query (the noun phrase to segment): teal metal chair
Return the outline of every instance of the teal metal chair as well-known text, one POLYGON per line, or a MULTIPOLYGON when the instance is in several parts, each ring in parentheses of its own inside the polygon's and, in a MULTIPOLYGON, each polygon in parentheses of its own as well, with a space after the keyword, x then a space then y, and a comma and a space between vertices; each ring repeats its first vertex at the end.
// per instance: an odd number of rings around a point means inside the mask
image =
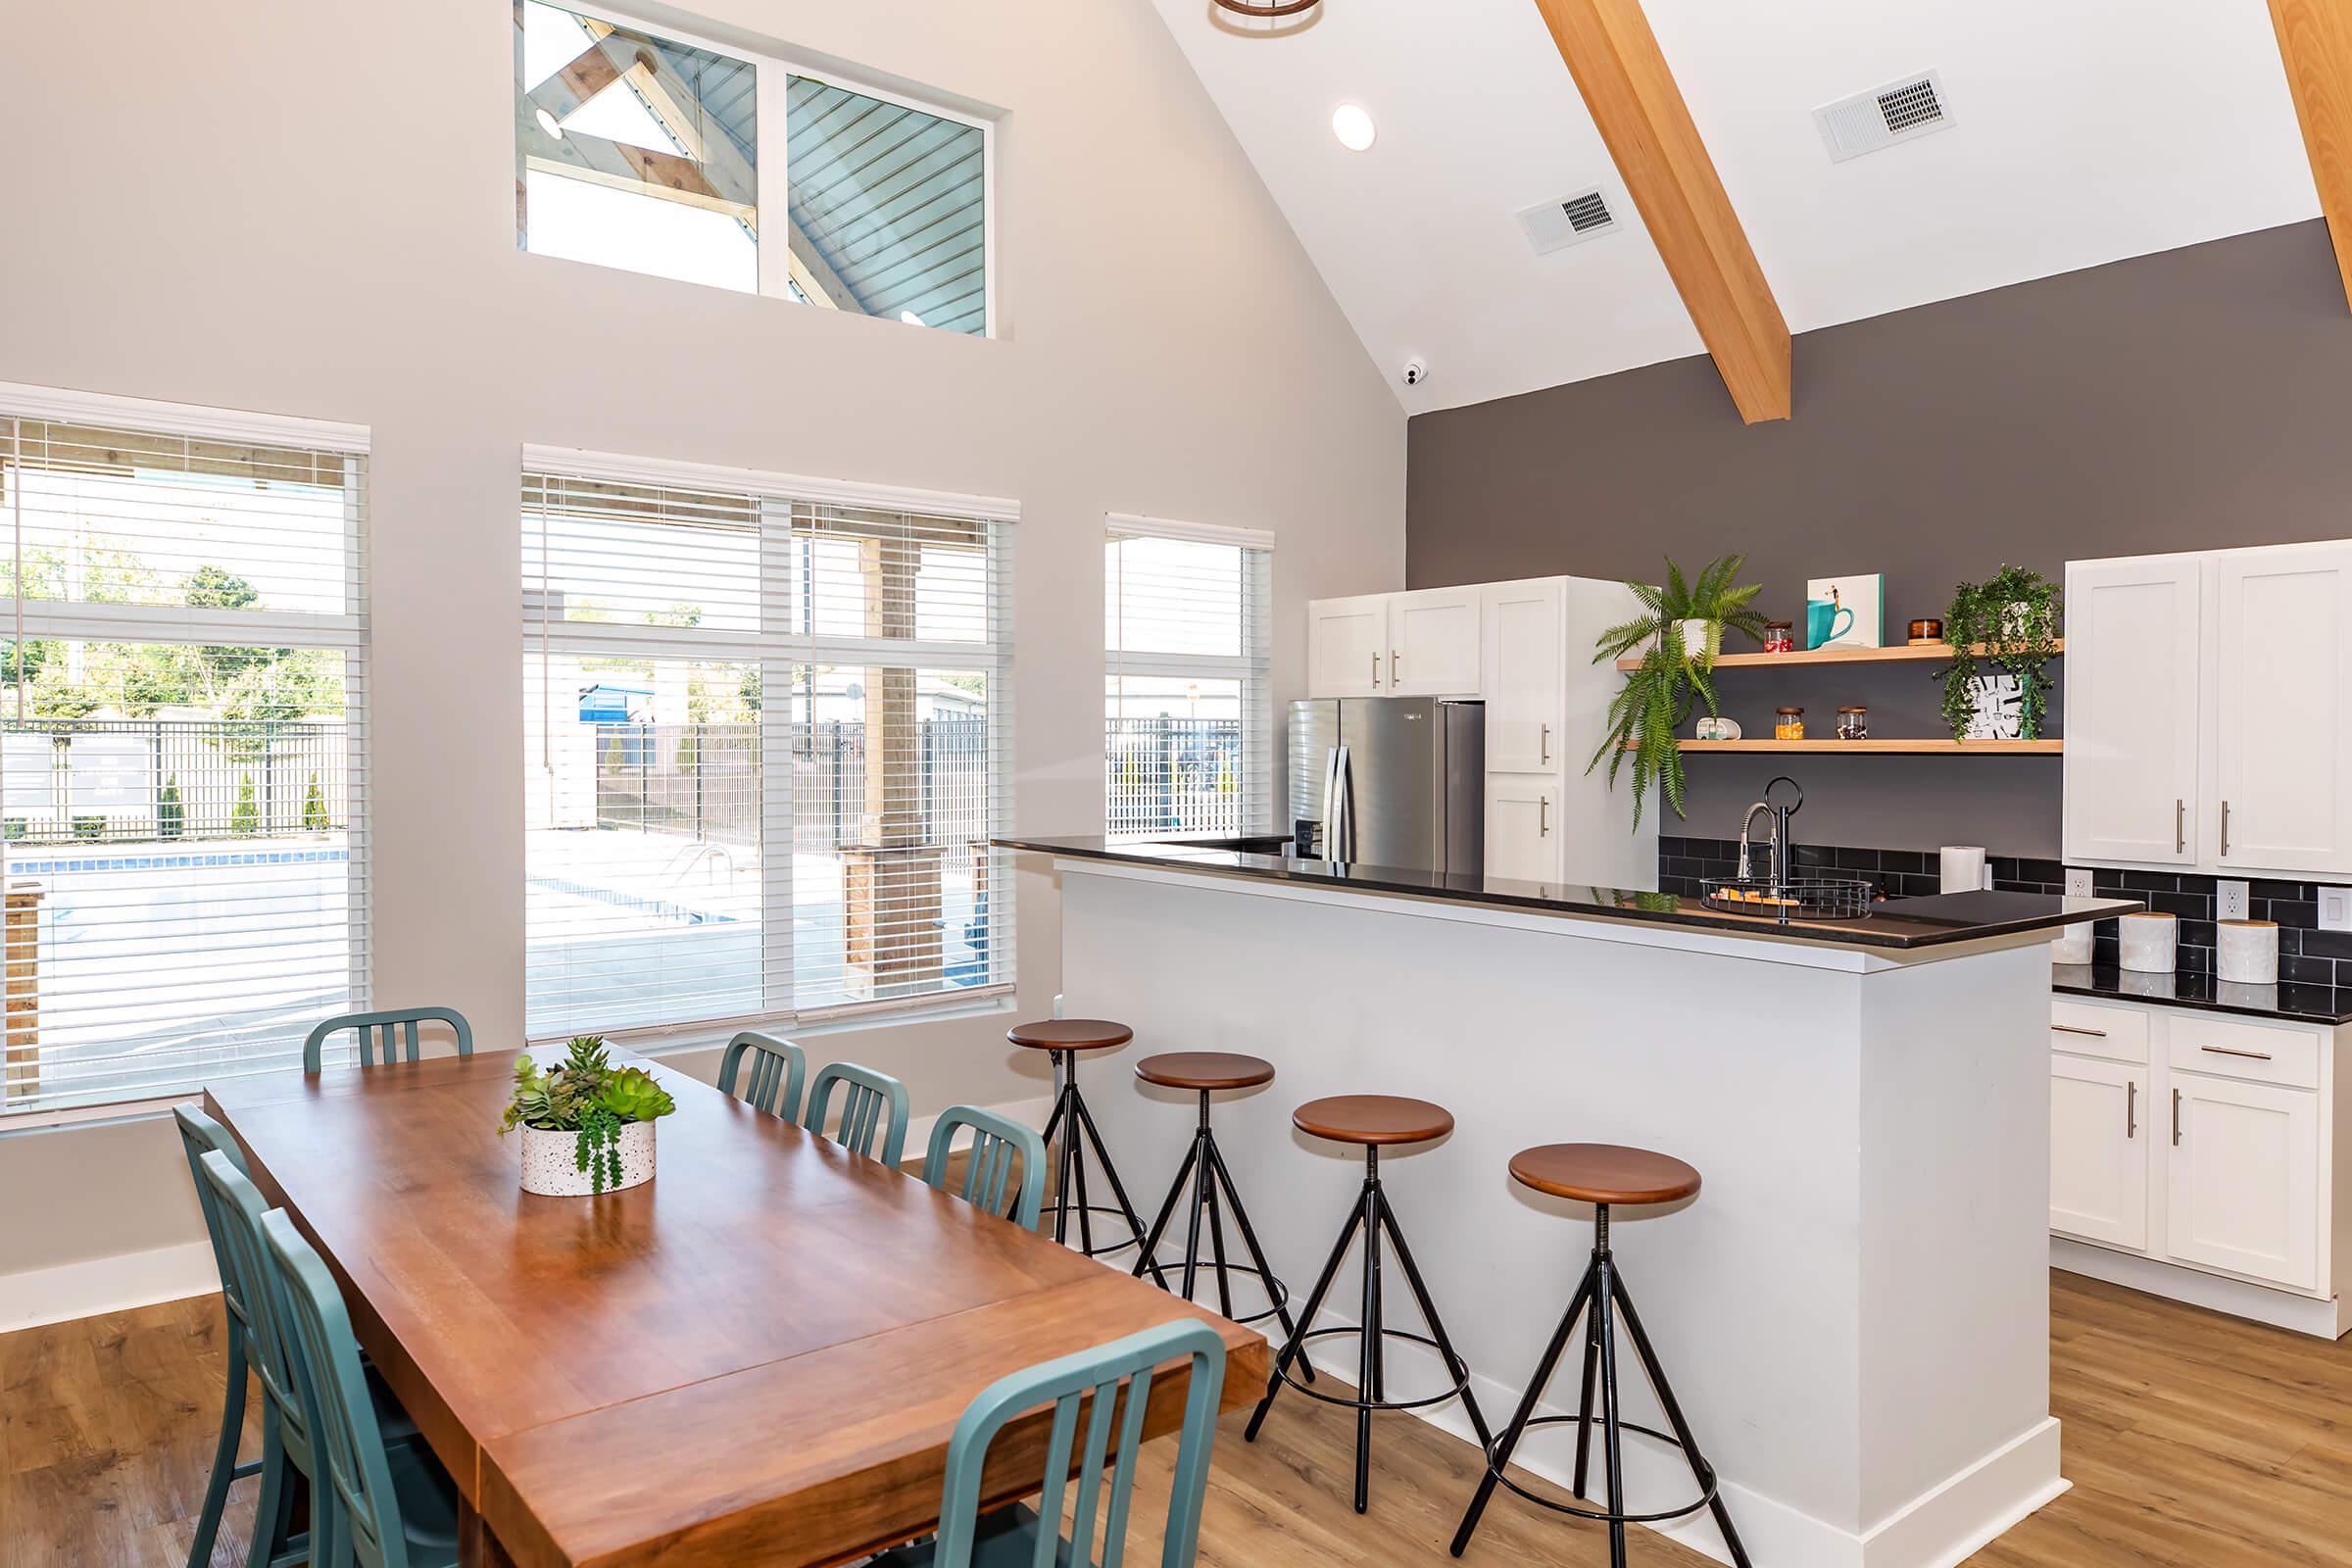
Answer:
POLYGON ((211 1562, 227 1491, 233 1481, 263 1472, 265 1459, 238 1461, 248 1389, 252 1326, 242 1282, 229 1254, 218 1197, 199 1162, 205 1155, 218 1152, 242 1176, 245 1172, 241 1149, 216 1120, 188 1105, 172 1107, 220 1276, 226 1322, 225 1346, 226 1382, 220 1433, 189 1553, 190 1568, 206 1568, 211 1562))
POLYGON ((357 1030, 357 1066, 366 1067, 376 1065, 375 1046, 380 1043, 381 1060, 388 1065, 395 1059, 395 1029, 403 1029, 402 1058, 413 1063, 420 1058, 419 1023, 445 1022, 456 1035, 457 1055, 468 1056, 474 1053, 470 1027, 465 1016, 453 1008, 431 1006, 344 1014, 328 1018, 310 1030, 304 1045, 304 1073, 313 1075, 321 1071, 324 1042, 345 1029, 357 1030))
POLYGON ((1044 1138, 1035 1130, 984 1109, 958 1104, 942 1113, 931 1132, 923 1172, 923 1181, 1029 1230, 1036 1229, 1041 1215, 1047 1153, 1044 1138), (951 1189, 949 1174, 956 1131, 969 1127, 973 1135, 961 1182, 951 1189), (1012 1181, 1015 1164, 1019 1167, 1017 1187, 1012 1181))
POLYGON ((1136 1459, 1154 1367, 1189 1355, 1190 1378, 1160 1559, 1162 1568, 1193 1568, 1226 1354, 1216 1333, 1195 1318, 1163 1325, 1007 1376, 981 1393, 964 1411, 950 1440, 937 1536, 875 1558, 873 1568, 1097 1568, 1093 1548, 1099 1517, 1106 1521, 1101 1568, 1120 1568, 1135 1479, 1136 1459), (1039 1508, 1017 1504, 981 1515, 978 1508, 982 1474, 991 1445, 1006 1423, 1049 1402, 1054 1406, 1039 1508), (1065 1492, 1073 1467, 1080 1477, 1069 1538, 1057 1535, 1065 1492), (1083 1449, 1074 1450, 1082 1408, 1088 1413, 1083 1449))
POLYGON ((902 1161, 909 1113, 909 1098, 905 1084, 886 1074, 850 1063, 833 1063, 820 1069, 810 1084, 803 1127, 824 1137, 834 1089, 840 1087, 847 1089, 837 1131, 828 1136, 854 1152, 895 1167, 902 1161))
POLYGON ((741 1097, 755 1108, 796 1123, 800 1118, 807 1067, 805 1054, 798 1046, 779 1037, 749 1030, 736 1033, 723 1054, 717 1083, 719 1092, 730 1097, 737 1096, 739 1074, 747 1055, 752 1066, 741 1097))
POLYGON ((419 1446, 394 1451, 384 1439, 343 1298, 323 1262, 282 1211, 269 1211, 260 1220, 288 1333, 313 1408, 314 1492, 314 1535, 322 1543, 313 1568, 454 1568, 459 1561, 457 1492, 448 1474, 419 1446))

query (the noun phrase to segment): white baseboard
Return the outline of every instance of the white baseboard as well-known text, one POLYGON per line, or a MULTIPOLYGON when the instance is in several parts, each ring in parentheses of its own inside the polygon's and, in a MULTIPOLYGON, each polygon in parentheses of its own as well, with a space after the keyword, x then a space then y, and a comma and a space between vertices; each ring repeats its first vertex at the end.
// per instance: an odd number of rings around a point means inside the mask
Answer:
POLYGON ((219 1279, 209 1239, 158 1249, 96 1258, 0 1276, 0 1333, 124 1310, 218 1291, 219 1279))
MULTIPOLYGON (((1752 1561, 1818 1568, 1952 1568, 2070 1487, 2059 1475, 2058 1421, 2049 1417, 1860 1534, 1840 1528, 1726 1478, 1720 1492, 1752 1561)), ((1694 1495, 1694 1484, 1679 1452, 1636 1436, 1625 1446, 1626 1495, 1636 1511, 1669 1506, 1694 1495)), ((1512 1462, 1565 1489, 1571 1480, 1573 1428, 1552 1428, 1531 1434, 1512 1462)), ((1434 1352, 1406 1344, 1390 1348, 1391 1386, 1419 1396, 1447 1384, 1434 1352)), ((1717 1562, 1730 1562, 1729 1550, 1706 1509, 1693 1516, 1647 1527, 1717 1562)), ((1473 1371, 1472 1387, 1490 1422, 1501 1422, 1516 1405, 1520 1391, 1473 1371)), ((1477 1439, 1457 1400, 1410 1412, 1475 1446, 1477 1439)), ((1316 1368, 1348 1380, 1357 1375, 1343 1338, 1314 1346, 1316 1368)), ((1530 1506, 1497 1491, 1489 1511, 1530 1506)), ((1546 1399, 1537 1409, 1540 1417, 1572 1414, 1571 1408, 1546 1399)), ((1317 1323, 1337 1327, 1342 1320, 1327 1311, 1317 1323)))
POLYGON ((2352 1315, 2342 1298, 2320 1299, 2127 1253, 2054 1235, 2050 1240, 2050 1261, 2053 1268, 2250 1320, 2328 1340, 2341 1339, 2352 1327, 2352 1315))

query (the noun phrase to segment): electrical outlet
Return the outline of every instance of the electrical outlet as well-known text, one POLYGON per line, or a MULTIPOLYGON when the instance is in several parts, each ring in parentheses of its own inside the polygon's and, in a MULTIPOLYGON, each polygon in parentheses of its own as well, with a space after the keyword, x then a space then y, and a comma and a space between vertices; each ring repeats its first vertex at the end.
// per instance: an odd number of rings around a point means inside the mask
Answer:
POLYGON ((2250 889, 2248 881, 2224 879, 2217 881, 2217 918, 2224 920, 2243 920, 2249 917, 2250 889))
POLYGON ((2067 897, 2087 898, 2093 896, 2093 878, 2091 870, 2084 868, 2070 868, 2065 873, 2065 893, 2067 897))
POLYGON ((2345 932, 2352 932, 2352 888, 2323 886, 2319 889, 2318 927, 2323 930, 2345 932))

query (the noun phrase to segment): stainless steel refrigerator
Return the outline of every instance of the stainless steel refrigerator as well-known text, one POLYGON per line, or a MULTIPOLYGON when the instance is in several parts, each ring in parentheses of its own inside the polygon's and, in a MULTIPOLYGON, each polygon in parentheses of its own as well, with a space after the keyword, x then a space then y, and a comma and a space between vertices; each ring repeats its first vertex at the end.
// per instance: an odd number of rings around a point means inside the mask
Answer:
POLYGON ((1363 698, 1298 701, 1291 705, 1289 735, 1289 814, 1299 853, 1334 860, 1479 875, 1484 861, 1485 713, 1481 702, 1413 698, 1363 698))

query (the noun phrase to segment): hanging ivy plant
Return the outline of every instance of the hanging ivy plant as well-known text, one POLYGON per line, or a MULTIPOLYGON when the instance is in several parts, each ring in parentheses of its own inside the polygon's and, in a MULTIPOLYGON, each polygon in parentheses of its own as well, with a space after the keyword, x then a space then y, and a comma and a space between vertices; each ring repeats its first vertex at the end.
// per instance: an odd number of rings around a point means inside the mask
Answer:
POLYGON ((2059 587, 2036 572, 2005 564, 1984 584, 1962 582, 1955 591, 1945 615, 1946 635, 1952 647, 1952 659, 1943 675, 1942 710, 1954 740, 1964 740, 1977 715, 1975 679, 1987 671, 2015 676, 2020 692, 2021 739, 2039 739, 2052 684, 2046 665, 2057 655, 2063 601, 2059 587))

